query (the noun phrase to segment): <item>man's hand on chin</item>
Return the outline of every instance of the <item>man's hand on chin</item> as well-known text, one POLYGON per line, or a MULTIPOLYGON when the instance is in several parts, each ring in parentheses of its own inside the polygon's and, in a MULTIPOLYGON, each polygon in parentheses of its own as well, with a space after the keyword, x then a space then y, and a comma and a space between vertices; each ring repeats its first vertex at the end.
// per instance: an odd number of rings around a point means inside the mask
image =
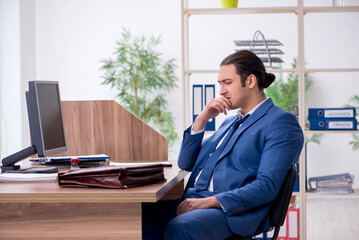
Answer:
POLYGON ((186 199, 178 206, 177 211, 177 215, 178 215, 197 209, 219 208, 221 208, 221 206, 216 197, 212 196, 211 197, 203 198, 188 198, 186 199))

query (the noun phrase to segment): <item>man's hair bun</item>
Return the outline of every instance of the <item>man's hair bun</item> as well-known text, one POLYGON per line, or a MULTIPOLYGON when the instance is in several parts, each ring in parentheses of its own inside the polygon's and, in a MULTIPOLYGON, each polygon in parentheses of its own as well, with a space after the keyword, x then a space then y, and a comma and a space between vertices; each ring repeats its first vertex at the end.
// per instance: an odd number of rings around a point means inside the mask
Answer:
POLYGON ((276 76, 274 74, 270 73, 265 73, 265 76, 263 84, 263 88, 266 88, 270 86, 275 80, 276 76))

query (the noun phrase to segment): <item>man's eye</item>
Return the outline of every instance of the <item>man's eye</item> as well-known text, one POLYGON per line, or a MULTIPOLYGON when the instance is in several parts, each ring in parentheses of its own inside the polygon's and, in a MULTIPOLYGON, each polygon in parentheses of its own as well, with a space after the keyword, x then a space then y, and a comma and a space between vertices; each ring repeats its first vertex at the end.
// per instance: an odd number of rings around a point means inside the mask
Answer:
POLYGON ((233 83, 230 81, 222 81, 224 82, 219 82, 220 87, 222 84, 227 85, 233 83))

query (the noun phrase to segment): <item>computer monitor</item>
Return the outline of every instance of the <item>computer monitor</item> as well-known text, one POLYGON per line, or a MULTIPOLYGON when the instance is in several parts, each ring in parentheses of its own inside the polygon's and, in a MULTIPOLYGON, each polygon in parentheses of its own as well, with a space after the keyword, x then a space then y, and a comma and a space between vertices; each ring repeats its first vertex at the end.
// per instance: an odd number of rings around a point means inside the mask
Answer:
POLYGON ((37 153, 39 157, 51 155, 67 151, 65 135, 62 114, 59 86, 58 81, 29 81, 29 90, 25 94, 26 98, 31 140, 31 146, 7 157, 2 160, 2 173, 11 170, 18 170, 20 166, 14 164, 37 153))

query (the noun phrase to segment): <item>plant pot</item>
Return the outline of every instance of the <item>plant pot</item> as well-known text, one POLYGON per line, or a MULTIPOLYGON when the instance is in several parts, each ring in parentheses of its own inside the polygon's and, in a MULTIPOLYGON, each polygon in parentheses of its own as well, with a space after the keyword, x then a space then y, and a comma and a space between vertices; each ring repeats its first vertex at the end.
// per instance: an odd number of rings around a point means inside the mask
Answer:
POLYGON ((238 2, 238 0, 221 0, 221 7, 224 8, 237 8, 238 2))

